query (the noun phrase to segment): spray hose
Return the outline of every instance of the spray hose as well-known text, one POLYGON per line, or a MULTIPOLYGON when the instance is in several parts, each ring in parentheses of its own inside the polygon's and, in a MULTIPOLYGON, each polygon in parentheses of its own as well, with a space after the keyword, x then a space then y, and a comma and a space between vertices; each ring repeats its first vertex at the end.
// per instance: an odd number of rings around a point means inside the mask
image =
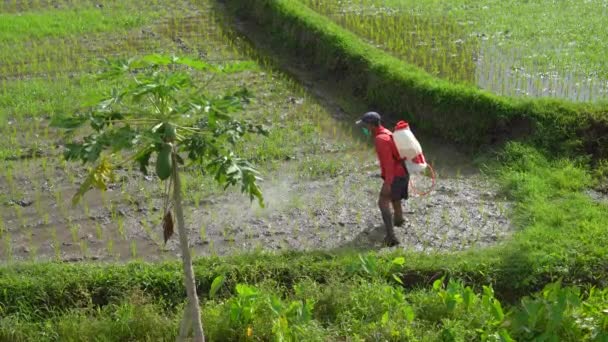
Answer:
POLYGON ((409 185, 412 192, 416 195, 421 197, 426 196, 431 193, 434 189, 436 185, 436 175, 435 171, 431 165, 432 164, 427 164, 428 169, 430 170, 431 182, 431 187, 426 191, 420 191, 415 187, 415 183, 413 179, 410 178, 410 180, 409 185))

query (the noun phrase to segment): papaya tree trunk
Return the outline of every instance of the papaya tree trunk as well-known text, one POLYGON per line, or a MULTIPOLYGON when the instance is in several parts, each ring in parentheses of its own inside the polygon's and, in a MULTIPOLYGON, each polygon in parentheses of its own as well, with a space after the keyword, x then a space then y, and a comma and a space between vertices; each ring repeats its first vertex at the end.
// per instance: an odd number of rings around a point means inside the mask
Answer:
MULTIPOLYGON (((182 204, 181 183, 178 168, 178 162, 173 154, 172 175, 174 183, 174 189, 173 193, 175 212, 182 256, 183 266, 185 277, 185 284, 187 292, 188 302, 185 308, 186 311, 184 316, 185 322, 183 322, 182 327, 189 327, 191 322, 194 329, 194 341, 199 342, 204 342, 204 333, 201 318, 199 301, 197 296, 195 279, 185 223, 182 204), (187 312, 190 311, 190 316, 187 312)), ((183 338, 182 333, 186 332, 187 337, 188 328, 182 328, 180 332, 180 338, 183 338)))

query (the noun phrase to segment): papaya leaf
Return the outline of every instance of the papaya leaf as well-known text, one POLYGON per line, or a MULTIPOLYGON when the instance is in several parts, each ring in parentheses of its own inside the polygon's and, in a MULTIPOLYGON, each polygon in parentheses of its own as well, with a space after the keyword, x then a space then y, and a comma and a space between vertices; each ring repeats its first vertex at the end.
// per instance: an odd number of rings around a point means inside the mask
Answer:
POLYGON ((89 174, 85 180, 81 185, 76 193, 72 199, 72 205, 77 205, 80 200, 84 195, 92 187, 105 191, 107 189, 107 185, 114 181, 114 176, 112 166, 107 159, 102 159, 100 163, 96 167, 89 170, 89 174))
POLYGON ((139 165, 139 169, 142 174, 147 175, 148 173, 148 167, 150 158, 154 150, 154 148, 152 148, 148 147, 139 152, 135 158, 136 163, 139 165))
POLYGON ((66 116, 58 115, 53 117, 50 123, 51 127, 59 128, 68 130, 72 130, 80 127, 89 120, 89 117, 84 115, 66 116))

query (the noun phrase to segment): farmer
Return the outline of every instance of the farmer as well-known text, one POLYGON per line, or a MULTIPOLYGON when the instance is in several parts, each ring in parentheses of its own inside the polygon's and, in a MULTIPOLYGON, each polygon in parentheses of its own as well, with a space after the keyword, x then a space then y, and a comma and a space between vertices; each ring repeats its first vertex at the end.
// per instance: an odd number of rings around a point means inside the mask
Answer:
POLYGON ((379 196, 378 205, 381 212, 386 231, 385 244, 390 247, 398 245, 399 241, 396 237, 394 231, 394 226, 402 226, 404 223, 403 213, 401 205, 401 201, 408 198, 408 192, 409 176, 403 163, 398 157, 398 153, 392 139, 392 132, 381 125, 381 116, 375 112, 367 112, 355 123, 362 128, 365 135, 374 137, 375 146, 381 170, 381 176, 384 181, 379 196), (391 203, 393 208, 393 213, 391 213, 391 203))

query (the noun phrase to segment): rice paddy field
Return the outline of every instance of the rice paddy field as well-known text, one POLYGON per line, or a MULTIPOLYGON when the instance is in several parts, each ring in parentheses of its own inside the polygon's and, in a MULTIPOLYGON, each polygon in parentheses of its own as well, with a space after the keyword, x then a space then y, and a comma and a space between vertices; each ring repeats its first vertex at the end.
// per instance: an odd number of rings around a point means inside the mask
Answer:
POLYGON ((509 96, 550 97, 561 98, 573 101, 605 101, 608 97, 608 65, 605 57, 608 52, 605 27, 608 14, 608 4, 605 0, 555 1, 551 0, 531 1, 508 0, 504 1, 443 0, 425 1, 394 0, 386 1, 364 0, 336 1, 300 0, 312 8, 384 50, 439 77, 456 82, 465 82, 498 94, 509 96))
MULTIPOLYGON (((0 156, 4 166, 0 183, 1 260, 163 260, 178 255, 177 241, 162 242, 160 231, 163 185, 137 171, 137 165, 126 165, 108 192, 90 192, 76 208, 69 202, 86 175, 86 166, 67 162, 61 157, 68 138, 53 126, 54 119, 81 112, 110 92, 115 84, 94 79, 102 58, 128 58, 152 53, 186 56, 218 64, 241 62, 248 66, 243 72, 223 75, 199 74, 197 80, 204 82, 212 95, 245 87, 255 94, 255 100, 242 115, 273 127, 267 139, 254 138, 241 144, 237 151, 255 161, 263 171, 267 208, 259 208, 231 189, 225 193, 209 179, 194 171, 188 173, 185 182, 188 217, 195 249, 202 255, 228 254, 238 251, 334 248, 381 243, 383 233, 376 229, 375 200, 378 183, 373 153, 336 107, 319 102, 294 80, 275 69, 242 38, 221 23, 221 16, 207 3, 185 1, 168 5, 162 2, 107 2, 102 5, 88 2, 66 2, 4 3, 2 10, 2 86, 0 90, 0 130, 5 138, 0 144, 0 156)), ((445 154, 452 156, 437 165, 441 195, 416 199, 407 210, 422 215, 411 215, 410 229, 404 237, 412 248, 420 250, 457 250, 492 244, 512 231, 506 216, 510 203, 497 197, 497 190, 467 162, 467 157, 451 149, 429 141, 428 147, 435 149, 434 160, 445 154), (450 209, 442 203, 455 203, 450 209)), ((353 114, 364 109, 351 106, 353 114)))
MULTIPOLYGON (((514 142, 493 155, 464 153, 456 144, 419 134, 425 153, 437 173, 437 184, 430 196, 413 192, 404 206, 406 223, 395 231, 402 245, 390 249, 383 246, 384 230, 376 204, 381 182, 373 146, 353 125, 354 118, 371 108, 360 100, 344 96, 318 75, 309 75, 299 62, 274 56, 265 35, 235 19, 219 0, 96 1, 80 0, 0 1, 0 252, 0 341, 164 341, 176 339, 186 299, 177 237, 164 242, 162 229, 164 184, 153 174, 143 175, 136 164, 120 166, 106 192, 90 190, 76 207, 70 201, 86 178, 88 165, 64 161, 63 154, 72 137, 54 125, 59 119, 86 112, 121 83, 96 79, 104 59, 122 59, 153 54, 182 56, 220 66, 238 63, 239 71, 221 74, 187 69, 211 97, 247 89, 254 97, 235 118, 252 120, 270 127, 269 136, 250 136, 235 146, 234 152, 253 161, 262 174, 261 187, 267 204, 263 209, 233 188, 224 189, 194 167, 183 167, 185 212, 207 340, 214 341, 604 341, 608 340, 607 196, 599 185, 608 180, 608 164, 591 172, 583 161, 549 157, 529 146, 514 142)), ((553 96, 578 101, 598 101, 608 97, 601 16, 607 14, 605 1, 566 2, 466 1, 301 1, 390 53, 451 81, 470 83, 509 96, 553 96), (563 31, 555 32, 555 21, 563 21, 563 31)), ((429 189, 431 179, 423 175, 414 179, 420 191, 429 189)))

